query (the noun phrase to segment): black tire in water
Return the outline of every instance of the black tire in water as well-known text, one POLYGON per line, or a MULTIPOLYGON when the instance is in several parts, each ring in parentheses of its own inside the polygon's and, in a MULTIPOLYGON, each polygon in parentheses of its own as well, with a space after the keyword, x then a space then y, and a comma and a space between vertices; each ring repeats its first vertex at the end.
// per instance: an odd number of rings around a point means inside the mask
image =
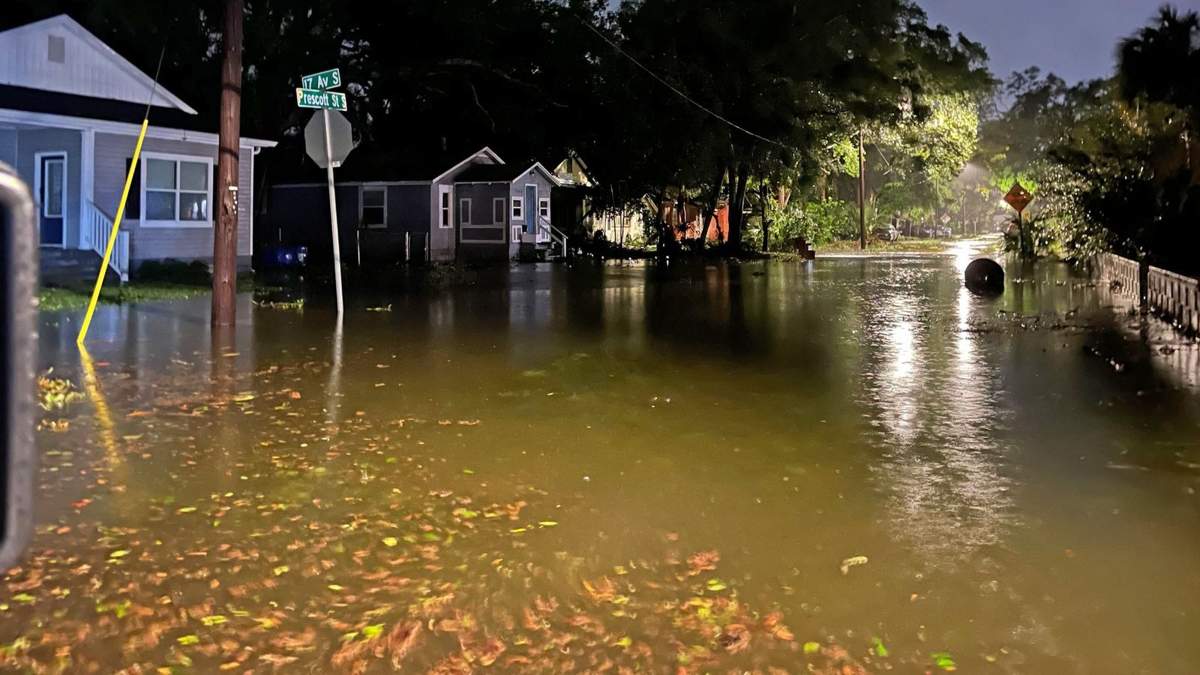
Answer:
POLYGON ((964 278, 966 287, 973 292, 991 294, 1002 293, 1004 289, 1004 270, 1000 265, 991 259, 982 258, 972 261, 966 268, 964 278))

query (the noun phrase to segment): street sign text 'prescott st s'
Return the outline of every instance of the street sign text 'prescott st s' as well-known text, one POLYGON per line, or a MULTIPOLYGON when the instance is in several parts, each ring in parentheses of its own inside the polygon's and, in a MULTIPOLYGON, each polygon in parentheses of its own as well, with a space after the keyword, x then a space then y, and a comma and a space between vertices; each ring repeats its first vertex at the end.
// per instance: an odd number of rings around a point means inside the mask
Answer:
POLYGON ((347 110, 346 97, 344 93, 301 88, 296 88, 297 105, 302 108, 323 109, 330 109, 343 111, 347 110))

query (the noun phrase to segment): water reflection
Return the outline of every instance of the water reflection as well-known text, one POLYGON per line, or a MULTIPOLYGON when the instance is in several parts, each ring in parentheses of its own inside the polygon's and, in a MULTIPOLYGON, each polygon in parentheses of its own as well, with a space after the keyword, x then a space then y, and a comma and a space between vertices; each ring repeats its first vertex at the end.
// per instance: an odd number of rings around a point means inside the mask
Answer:
MULTIPOLYGON (((882 513, 889 530, 933 564, 953 564, 971 559, 977 550, 1003 540, 1005 530, 1016 523, 1010 490, 1011 478, 1005 473, 1004 414, 997 396, 996 368, 976 348, 971 319, 978 313, 987 313, 986 301, 975 298, 963 286, 951 295, 944 290, 944 279, 925 266, 896 262, 872 290, 884 300, 862 319, 867 342, 877 348, 869 359, 864 385, 873 426, 879 429, 875 439, 883 448, 875 472, 878 488, 887 495, 889 506, 882 513)), ((956 258, 954 272, 966 264, 956 258)))
MULTIPOLYGON (((101 308, 93 326, 95 360, 82 359, 71 313, 43 317, 41 365, 75 379, 89 399, 64 434, 42 434, 48 452, 39 520, 44 561, 91 557, 98 591, 78 589, 63 603, 38 601, 0 621, 0 642, 11 643, 26 626, 97 621, 92 595, 118 597, 122 588, 96 572, 144 573, 164 564, 193 582, 188 626, 162 638, 161 651, 182 648, 177 637, 228 629, 236 620, 224 607, 283 617, 295 637, 338 611, 336 623, 320 623, 330 646, 340 635, 385 621, 367 612, 390 604, 389 628, 411 600, 388 584, 431 578, 483 592, 462 607, 497 637, 529 596, 578 596, 583 580, 659 568, 684 587, 685 597, 710 597, 714 584, 736 589, 739 603, 784 612, 798 640, 838 638, 865 655, 875 634, 892 650, 896 671, 923 672, 930 649, 949 649, 966 672, 1183 672, 1200 654, 1187 640, 1198 628, 1200 405, 1178 382, 1195 380, 1196 347, 1113 310, 1098 291, 1065 268, 1046 264, 1010 273, 1010 286, 999 298, 974 297, 959 279, 968 256, 686 266, 524 266, 481 275, 472 286, 393 299, 394 311, 348 313, 343 330, 331 311, 314 301, 302 313, 239 305, 240 325, 229 335, 208 329, 208 302, 101 308), (439 561, 407 548, 408 514, 483 510, 518 493, 536 514, 513 523, 502 517, 489 544, 459 522, 439 561), (353 587, 363 552, 413 567, 353 587), (720 550, 720 575, 683 573, 689 554, 720 550), (216 561, 203 550, 229 545, 254 559, 216 561), (180 527, 181 509, 196 506, 208 515, 199 528, 180 527), (94 533, 136 536, 96 550, 94 533), (842 575, 840 561, 862 553, 871 562, 842 575), (254 589, 236 598, 225 596, 233 575, 254 589), (110 550, 136 550, 120 568, 105 561, 110 550), (225 610, 225 629, 196 620, 225 610)), ((605 604, 597 616, 615 638, 641 625, 605 604)), ((304 669, 327 673, 331 647, 302 652, 304 669)), ((418 649, 422 671, 443 656, 432 637, 418 649)), ((266 650, 278 632, 244 635, 244 644, 266 650)), ((141 625, 109 618, 105 636, 141 625)), ((648 639, 651 651, 673 657, 676 645, 648 639)))

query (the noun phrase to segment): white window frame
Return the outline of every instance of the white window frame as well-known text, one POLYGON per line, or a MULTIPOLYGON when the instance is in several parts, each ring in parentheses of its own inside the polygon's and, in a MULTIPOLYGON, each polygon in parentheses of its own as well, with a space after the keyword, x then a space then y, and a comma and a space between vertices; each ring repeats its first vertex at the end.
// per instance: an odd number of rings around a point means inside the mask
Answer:
POLYGON ((459 216, 461 225, 469 226, 471 225, 472 209, 472 198, 459 198, 459 216))
POLYGON ((539 216, 548 220, 550 219, 550 199, 547 197, 539 197, 538 212, 539 216))
POLYGON ((383 185, 362 185, 359 189, 359 226, 368 229, 386 229, 388 217, 388 193, 387 186, 383 185), (383 222, 379 224, 363 224, 363 216, 365 205, 364 194, 369 191, 374 192, 378 191, 383 193, 383 222))
POLYGON ((523 227, 519 225, 515 225, 510 227, 511 231, 512 241, 518 242, 521 241, 523 233, 523 227))
POLYGON ((214 197, 215 190, 213 168, 215 163, 213 157, 151 152, 142 152, 140 159, 140 197, 141 217, 140 226, 146 228, 183 229, 211 229, 216 208, 214 197), (176 168, 176 179, 174 191, 176 195, 176 218, 167 220, 149 219, 148 214, 148 203, 146 197, 147 190, 146 185, 148 175, 147 164, 149 160, 174 161, 176 168), (208 212, 206 221, 190 220, 182 220, 178 218, 179 200, 179 193, 193 191, 181 189, 179 177, 179 162, 206 164, 208 212))
POLYGON ((524 221, 523 208, 523 196, 515 196, 511 198, 511 216, 512 220, 522 222, 524 221))
POLYGON ((437 209, 438 227, 441 229, 450 229, 454 227, 454 209, 453 190, 451 185, 439 185, 437 201, 437 209))
POLYGON ((502 197, 492 199, 493 205, 492 216, 493 224, 502 225, 506 223, 504 215, 508 213, 507 208, 506 199, 502 197), (497 212, 501 216, 499 220, 497 220, 497 212))

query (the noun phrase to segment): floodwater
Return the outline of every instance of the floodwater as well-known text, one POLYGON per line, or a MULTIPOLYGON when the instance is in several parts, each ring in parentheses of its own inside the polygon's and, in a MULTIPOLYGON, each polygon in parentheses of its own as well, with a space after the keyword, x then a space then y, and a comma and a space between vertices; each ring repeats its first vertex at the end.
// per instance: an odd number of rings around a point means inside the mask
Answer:
POLYGON ((642 264, 518 267, 481 273, 474 286, 352 306, 341 332, 320 301, 300 311, 241 304, 234 334, 210 335, 207 300, 100 309, 86 358, 75 349, 76 313, 43 315, 40 364, 81 393, 44 414, 36 533, 26 565, 8 574, 0 619, 3 669, 20 672, 680 672, 816 672, 1195 673, 1200 664, 1200 351, 1152 320, 1128 314, 1120 298, 1056 263, 1010 272, 1003 297, 976 298, 959 283, 970 250, 954 255, 696 266, 664 274, 642 264))

